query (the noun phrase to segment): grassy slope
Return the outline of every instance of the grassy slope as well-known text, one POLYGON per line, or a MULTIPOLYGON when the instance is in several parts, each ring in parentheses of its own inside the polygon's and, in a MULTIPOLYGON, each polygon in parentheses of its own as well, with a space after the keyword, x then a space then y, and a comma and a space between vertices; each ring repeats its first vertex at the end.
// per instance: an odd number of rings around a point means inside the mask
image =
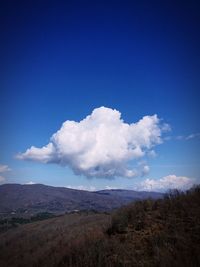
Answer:
POLYGON ((50 219, 21 226, 16 229, 12 229, 7 232, 0 235, 0 266, 64 266, 81 267, 108 266, 112 267, 125 266, 178 266, 200 266, 200 188, 196 188, 185 194, 172 194, 162 200, 151 200, 141 201, 127 206, 115 212, 112 216, 104 214, 72 214, 50 219))

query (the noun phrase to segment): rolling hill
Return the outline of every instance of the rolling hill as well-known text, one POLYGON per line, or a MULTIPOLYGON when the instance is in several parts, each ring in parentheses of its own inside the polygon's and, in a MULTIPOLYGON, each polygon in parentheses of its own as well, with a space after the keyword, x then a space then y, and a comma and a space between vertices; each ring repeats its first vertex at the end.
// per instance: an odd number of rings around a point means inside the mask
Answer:
POLYGON ((12 216, 18 216, 25 217, 32 216, 38 213, 45 212, 49 212, 55 214, 61 214, 76 211, 90 210, 101 211, 109 211, 133 201, 150 198, 161 198, 163 194, 151 192, 140 192, 129 190, 105 190, 93 192, 72 189, 61 187, 56 187, 39 184, 28 185, 12 184, 5 184, 0 186, 0 211, 1 217, 12 216))

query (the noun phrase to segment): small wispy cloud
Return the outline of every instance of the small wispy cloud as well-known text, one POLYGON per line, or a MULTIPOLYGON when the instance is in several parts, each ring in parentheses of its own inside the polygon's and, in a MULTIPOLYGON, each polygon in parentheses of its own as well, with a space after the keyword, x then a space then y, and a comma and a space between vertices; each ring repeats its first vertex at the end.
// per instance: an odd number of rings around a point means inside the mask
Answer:
POLYGON ((76 185, 72 186, 73 185, 67 185, 66 188, 74 189, 78 190, 89 191, 96 191, 96 187, 91 185, 91 186, 80 185, 76 185))
POLYGON ((8 166, 9 165, 4 165, 0 164, 0 183, 1 183, 5 182, 6 178, 4 177, 4 173, 5 173, 11 170, 8 166))
POLYGON ((110 190, 119 189, 119 187, 115 187, 107 185, 106 185, 103 190, 110 190))
POLYGON ((200 133, 193 133, 191 134, 186 135, 182 135, 172 136, 172 135, 166 136, 162 139, 165 141, 175 141, 173 140, 182 141, 187 141, 195 139, 200 139, 200 133))
POLYGON ((135 185, 135 189, 142 191, 156 191, 165 192, 168 190, 173 189, 186 190, 192 187, 196 182, 196 180, 185 176, 177 176, 173 174, 174 175, 169 175, 161 178, 159 179, 147 179, 142 182, 140 182, 136 187, 135 185))
POLYGON ((157 155, 155 151, 154 150, 150 150, 148 153, 148 157, 153 158, 155 158, 157 155))
POLYGON ((150 167, 146 164, 142 166, 136 163, 147 156, 154 155, 153 148, 163 142, 162 134, 170 129, 169 125, 162 122, 156 114, 152 116, 145 116, 140 120, 134 123, 125 123, 121 117, 121 113, 114 109, 104 107, 100 107, 93 110, 92 114, 88 116, 79 122, 73 121, 65 121, 60 129, 51 137, 50 141, 47 145, 40 148, 32 146, 23 153, 17 155, 17 159, 36 161, 44 163, 55 163, 64 166, 68 166, 78 175, 83 175, 87 177, 107 178, 120 177, 125 177, 130 178, 147 174, 150 167), (128 166, 131 161, 135 162, 135 168, 128 166))
MULTIPOLYGON (((175 140, 181 141, 185 141, 195 139, 200 139, 200 133, 192 133, 194 134, 184 135, 179 135, 174 137, 175 140)), ((172 137, 171 138, 172 140, 172 137)))
POLYGON ((200 136, 200 133, 194 133, 192 134, 191 134, 185 137, 185 140, 189 140, 198 138, 199 140, 200 136))
POLYGON ((5 181, 5 177, 4 177, 0 175, 0 183, 6 182, 5 181))
POLYGON ((4 165, 0 164, 0 173, 2 173, 12 170, 7 166, 9 165, 4 165))
POLYGON ((24 184, 28 185, 32 185, 36 183, 32 181, 27 182, 24 184))

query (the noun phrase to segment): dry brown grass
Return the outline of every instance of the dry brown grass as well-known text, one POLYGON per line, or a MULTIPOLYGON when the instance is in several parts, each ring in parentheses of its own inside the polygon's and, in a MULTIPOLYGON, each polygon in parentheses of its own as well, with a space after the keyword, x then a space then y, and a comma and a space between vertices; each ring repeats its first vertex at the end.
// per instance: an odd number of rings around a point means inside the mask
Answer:
POLYGON ((102 236, 110 221, 110 216, 103 214, 90 215, 78 214, 71 214, 55 218, 20 226, 16 229, 12 229, 0 235, 0 267, 19 266, 58 266, 67 253, 72 253, 73 248, 84 247, 89 239, 97 239, 102 236))

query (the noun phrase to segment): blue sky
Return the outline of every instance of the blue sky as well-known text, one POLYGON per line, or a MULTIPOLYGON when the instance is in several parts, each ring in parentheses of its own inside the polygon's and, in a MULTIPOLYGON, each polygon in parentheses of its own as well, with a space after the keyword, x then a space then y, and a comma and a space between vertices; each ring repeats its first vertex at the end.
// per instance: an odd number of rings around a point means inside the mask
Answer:
POLYGON ((1 1, 1 56, 0 107, 1 129, 0 148, 1 146, 0 162, 3 166, 7 165, 10 170, 0 173, 5 182, 25 183, 31 182, 62 186, 106 188, 105 186, 130 188, 148 179, 159 179, 171 175, 193 178, 199 181, 199 163, 200 131, 199 118, 200 80, 199 76, 200 66, 199 6, 196 1, 181 2, 177 1, 139 1, 83 1, 35 1, 31 3, 24 1, 14 2, 1 1), (113 179, 94 178, 90 179, 86 178, 82 175, 75 175, 70 167, 16 159, 17 154, 25 151, 32 146, 42 147, 48 144, 51 136, 59 130, 63 122, 67 120, 80 121, 92 113, 94 109, 102 106, 118 110, 121 114, 123 120, 129 124, 137 122, 145 116, 150 116, 156 114, 171 126, 171 131, 165 134, 170 139, 155 147, 156 157, 148 159, 149 173, 142 177, 128 178, 120 177, 113 179), (192 134, 191 138, 186 138, 192 134))

